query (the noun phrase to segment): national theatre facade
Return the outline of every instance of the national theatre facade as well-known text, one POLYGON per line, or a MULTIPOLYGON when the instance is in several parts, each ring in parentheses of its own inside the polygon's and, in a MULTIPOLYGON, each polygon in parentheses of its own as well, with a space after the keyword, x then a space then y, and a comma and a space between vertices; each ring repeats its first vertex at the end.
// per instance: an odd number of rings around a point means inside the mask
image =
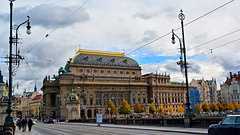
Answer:
MULTIPOLYGON (((97 113, 105 114, 105 110, 108 102, 111 99, 117 110, 121 103, 124 98, 130 105, 134 113, 134 105, 138 102, 148 111, 150 104, 153 102, 158 110, 160 103, 163 103, 166 108, 170 105, 173 105, 175 111, 177 111, 178 106, 185 103, 186 88, 184 83, 176 83, 170 82, 170 75, 153 73, 144 75, 141 74, 141 66, 133 59, 126 57, 124 53, 100 51, 80 49, 75 52, 75 56, 67 61, 65 67, 61 67, 58 72, 58 75, 54 75, 54 77, 46 76, 43 81, 43 85, 42 89, 43 93, 43 117, 64 118, 70 119, 71 118, 82 118, 84 113, 87 118, 95 118, 97 113)), ((121 115, 116 114, 116 118, 121 115)))

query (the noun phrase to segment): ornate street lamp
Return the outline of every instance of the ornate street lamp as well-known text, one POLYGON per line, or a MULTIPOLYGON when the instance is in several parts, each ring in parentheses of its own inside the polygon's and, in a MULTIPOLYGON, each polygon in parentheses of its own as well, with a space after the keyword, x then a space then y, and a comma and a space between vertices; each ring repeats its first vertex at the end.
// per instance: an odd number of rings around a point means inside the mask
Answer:
POLYGON ((190 98, 189 93, 188 83, 188 79, 187 66, 188 64, 186 60, 186 51, 185 44, 184 33, 184 29, 183 20, 185 19, 185 15, 181 12, 183 12, 181 9, 179 16, 178 16, 181 21, 182 33, 182 42, 181 40, 174 32, 174 30, 172 30, 172 41, 173 45, 175 42, 175 38, 176 36, 179 40, 180 46, 181 57, 180 55, 180 61, 176 63, 181 66, 181 71, 185 73, 186 83, 186 87, 187 93, 186 102, 187 108, 185 112, 185 125, 186 127, 190 127, 190 117, 189 117, 192 113, 190 98), (184 56, 184 60, 182 60, 182 53, 184 56), (182 70, 185 69, 185 71, 182 70), (182 45, 183 42, 183 47, 182 45))
MULTIPOLYGON (((9 57, 9 93, 8 102, 8 106, 6 110, 7 114, 7 118, 6 116, 4 125, 7 126, 14 126, 13 118, 11 114, 11 113, 13 110, 11 105, 12 103, 12 79, 13 73, 12 68, 12 64, 15 63, 18 65, 19 63, 18 59, 22 59, 24 58, 19 55, 18 56, 17 47, 16 50, 16 59, 14 62, 13 60, 12 47, 13 41, 12 32, 13 28, 12 21, 13 2, 16 0, 9 0, 10 2, 10 35, 9 42, 10 44, 9 55, 8 59, 9 57)), ((28 20, 21 24, 19 26, 17 29, 23 24, 27 22, 28 22, 27 30, 27 34, 30 34, 31 33, 29 19, 30 19, 28 16, 28 20)), ((17 36, 16 38, 16 46, 17 44, 17 36)), ((17 30, 16 33, 17 35, 17 30)))

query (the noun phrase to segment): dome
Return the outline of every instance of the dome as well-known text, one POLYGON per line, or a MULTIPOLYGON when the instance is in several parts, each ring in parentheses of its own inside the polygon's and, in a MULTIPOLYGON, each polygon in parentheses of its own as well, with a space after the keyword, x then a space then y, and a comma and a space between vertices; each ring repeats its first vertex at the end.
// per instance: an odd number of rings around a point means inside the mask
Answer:
POLYGON ((74 93, 70 93, 72 94, 69 94, 68 98, 67 98, 69 102, 76 101, 78 101, 78 96, 74 93))
POLYGON ((135 67, 139 67, 139 64, 134 60, 128 57, 125 57, 124 53, 119 53, 109 52, 99 51, 83 50, 83 49, 78 51, 71 61, 71 63, 78 64, 85 64, 100 65, 117 66, 126 66, 135 67))

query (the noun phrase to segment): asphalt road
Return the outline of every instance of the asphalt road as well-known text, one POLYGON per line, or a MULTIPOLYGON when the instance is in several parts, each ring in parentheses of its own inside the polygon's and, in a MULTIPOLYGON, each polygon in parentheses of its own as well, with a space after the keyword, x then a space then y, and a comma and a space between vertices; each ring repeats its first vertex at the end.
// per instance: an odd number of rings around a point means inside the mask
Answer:
POLYGON ((20 134, 31 135, 167 135, 192 135, 201 134, 206 135, 207 133, 207 129, 197 129, 189 128, 169 127, 161 127, 143 126, 123 125, 102 124, 100 125, 102 126, 97 126, 97 124, 79 123, 59 123, 49 124, 37 123, 37 125, 34 125, 32 129, 34 131, 30 132, 26 131, 27 132, 19 132, 21 131, 16 132, 16 135, 22 135, 20 134))

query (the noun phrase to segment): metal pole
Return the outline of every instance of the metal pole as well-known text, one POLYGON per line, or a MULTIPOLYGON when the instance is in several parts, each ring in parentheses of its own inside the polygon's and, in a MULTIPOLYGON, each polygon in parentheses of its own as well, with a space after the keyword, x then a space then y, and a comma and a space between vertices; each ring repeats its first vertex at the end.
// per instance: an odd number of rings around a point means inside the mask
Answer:
POLYGON ((189 115, 191 112, 190 105, 191 105, 189 93, 188 82, 188 76, 187 69, 186 54, 185 42, 184 35, 184 31, 183 20, 181 20, 182 33, 183 41, 183 46, 184 60, 184 64, 185 72, 186 82, 187 96, 186 100, 188 101, 186 101, 187 109, 185 115, 189 115))
POLYGON ((15 125, 14 124, 13 122, 13 118, 11 114, 11 113, 13 110, 11 106, 12 102, 12 14, 13 4, 11 0, 10 2, 10 36, 9 38, 10 42, 9 40, 10 45, 9 56, 9 92, 8 107, 6 110, 7 114, 7 118, 6 116, 4 125, 11 126, 15 125))
POLYGON ((189 115, 192 115, 191 103, 190 100, 188 84, 188 76, 187 69, 186 52, 185 42, 184 33, 184 29, 183 20, 185 19, 185 15, 181 12, 183 12, 181 9, 179 16, 178 16, 181 21, 182 34, 182 38, 183 48, 182 47, 181 41, 179 37, 174 33, 174 30, 172 30, 172 42, 174 45, 175 41, 175 37, 173 36, 176 36, 179 40, 180 44, 180 48, 181 52, 180 62, 176 63, 181 66, 181 72, 183 68, 185 69, 185 73, 186 85, 187 94, 185 95, 187 96, 186 99, 186 106, 187 106, 184 116, 185 114, 185 127, 191 127, 190 123, 190 119, 189 115), (184 55, 184 62, 183 64, 182 57, 182 52, 184 55))

